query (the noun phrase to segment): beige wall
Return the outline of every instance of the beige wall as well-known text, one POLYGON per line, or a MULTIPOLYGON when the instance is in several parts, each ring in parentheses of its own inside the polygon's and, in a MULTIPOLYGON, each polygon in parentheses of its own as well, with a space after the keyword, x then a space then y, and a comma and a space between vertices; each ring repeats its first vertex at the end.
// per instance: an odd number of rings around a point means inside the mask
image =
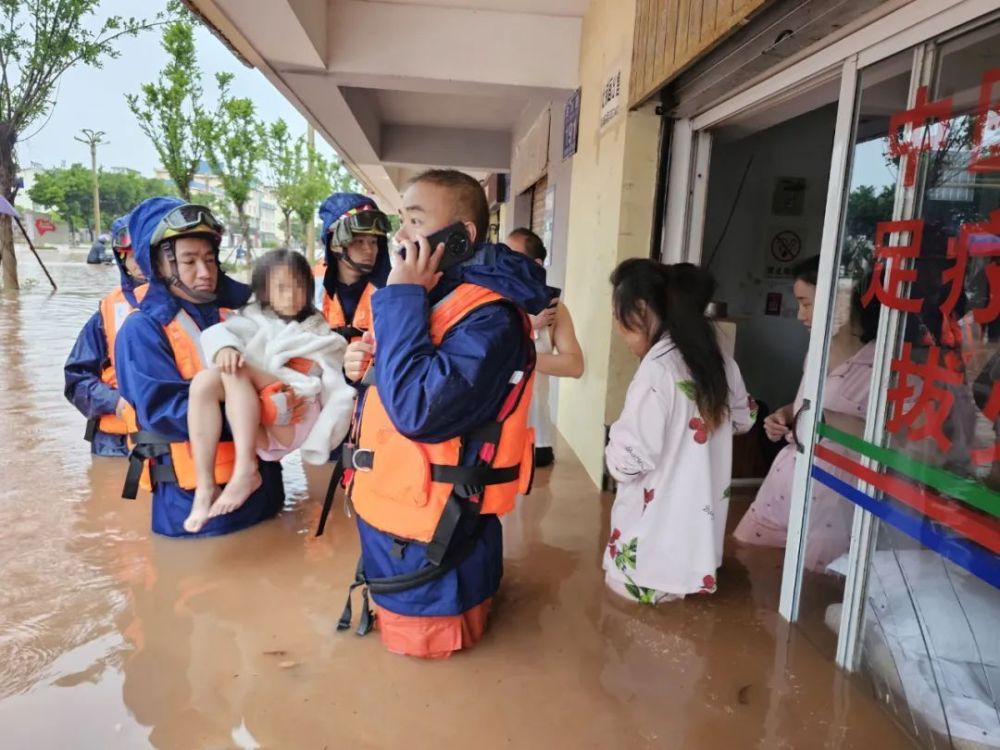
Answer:
POLYGON ((620 114, 603 133, 599 132, 601 89, 607 76, 620 65, 622 74, 622 109, 627 104, 636 0, 593 0, 584 19, 581 44, 580 81, 582 88, 579 142, 572 168, 566 277, 564 299, 571 310, 586 359, 586 373, 580 381, 566 380, 560 384, 558 427, 596 484, 602 475, 605 425, 614 421, 620 411, 624 394, 637 364, 613 334, 609 275, 618 262, 628 257, 648 255, 653 213, 659 120, 651 108, 620 114))

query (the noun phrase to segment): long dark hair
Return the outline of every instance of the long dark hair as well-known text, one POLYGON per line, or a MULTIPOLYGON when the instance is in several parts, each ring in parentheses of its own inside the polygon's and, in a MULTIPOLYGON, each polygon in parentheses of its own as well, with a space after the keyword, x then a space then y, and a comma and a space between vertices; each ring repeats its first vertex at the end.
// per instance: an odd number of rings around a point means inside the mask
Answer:
POLYGON ((307 260, 301 253, 285 248, 270 251, 260 258, 255 265, 251 280, 251 286, 255 299, 265 309, 271 309, 267 287, 271 271, 279 267, 287 267, 307 291, 306 304, 294 319, 299 322, 306 320, 317 312, 314 305, 315 281, 310 267, 307 260))
POLYGON ((679 351, 692 376, 695 388, 695 401, 702 417, 713 430, 727 418, 729 410, 729 390, 725 361, 719 346, 715 329, 705 315, 705 308, 715 288, 715 282, 709 271, 685 263, 681 267, 664 265, 653 260, 636 258, 623 261, 612 274, 614 315, 627 330, 644 331, 652 343, 668 336, 679 351), (643 315, 646 308, 658 319, 658 328, 650 331, 643 315))

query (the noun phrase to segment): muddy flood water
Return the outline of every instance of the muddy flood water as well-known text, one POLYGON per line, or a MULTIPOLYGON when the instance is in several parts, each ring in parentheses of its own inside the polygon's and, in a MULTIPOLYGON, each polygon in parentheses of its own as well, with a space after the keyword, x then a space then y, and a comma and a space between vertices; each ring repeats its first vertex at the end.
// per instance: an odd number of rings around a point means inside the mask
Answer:
MULTIPOLYGON (((335 631, 358 555, 356 533, 339 505, 323 538, 312 536, 329 470, 305 471, 294 456, 285 462, 288 506, 278 519, 225 538, 187 541, 152 536, 147 502, 120 500, 124 460, 91 458, 82 437, 85 421, 62 397, 62 364, 79 329, 116 278, 113 269, 49 260, 61 291, 50 295, 43 280, 18 295, 0 294, 0 423, 6 436, 0 468, 0 749, 9 750, 152 748, 187 750, 209 748, 651 748, 706 750, 717 748, 902 748, 911 746, 861 683, 844 676, 800 631, 787 629, 777 614, 781 554, 729 555, 719 577, 719 594, 651 609, 625 603, 603 590, 600 560, 605 548, 609 499, 597 492, 563 445, 555 469, 541 474, 533 494, 505 523, 506 573, 490 629, 478 648, 443 662, 426 663, 388 654, 374 634, 364 638, 335 631)), ((39 279, 36 263, 21 254, 22 278, 39 279)))

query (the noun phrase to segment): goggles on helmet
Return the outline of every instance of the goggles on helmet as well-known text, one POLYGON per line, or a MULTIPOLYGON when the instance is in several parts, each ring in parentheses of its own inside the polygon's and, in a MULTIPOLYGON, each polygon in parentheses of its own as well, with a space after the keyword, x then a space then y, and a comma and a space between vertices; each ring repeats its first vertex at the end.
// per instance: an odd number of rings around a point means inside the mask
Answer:
POLYGON ((129 230, 127 226, 123 226, 116 232, 114 234, 112 238, 112 248, 114 251, 125 252, 131 251, 131 240, 129 230))
POLYGON ((390 230, 390 224, 387 216, 379 210, 367 209, 343 216, 331 225, 329 232, 330 245, 336 247, 347 247, 355 236, 362 235, 387 236, 390 230))
POLYGON ((212 213, 207 207, 195 204, 184 204, 173 209, 162 218, 154 231, 151 241, 151 245, 157 245, 162 242, 173 238, 203 233, 213 235, 217 240, 221 240, 224 229, 223 225, 212 213))

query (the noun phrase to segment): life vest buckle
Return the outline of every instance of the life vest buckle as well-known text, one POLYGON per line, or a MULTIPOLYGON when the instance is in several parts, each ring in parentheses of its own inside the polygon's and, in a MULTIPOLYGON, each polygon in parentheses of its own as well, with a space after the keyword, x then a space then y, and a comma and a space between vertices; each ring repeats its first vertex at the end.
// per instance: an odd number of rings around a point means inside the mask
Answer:
POLYGON ((372 471, 374 463, 374 451, 370 449, 345 446, 343 448, 343 459, 346 467, 356 470, 368 472, 372 471))

